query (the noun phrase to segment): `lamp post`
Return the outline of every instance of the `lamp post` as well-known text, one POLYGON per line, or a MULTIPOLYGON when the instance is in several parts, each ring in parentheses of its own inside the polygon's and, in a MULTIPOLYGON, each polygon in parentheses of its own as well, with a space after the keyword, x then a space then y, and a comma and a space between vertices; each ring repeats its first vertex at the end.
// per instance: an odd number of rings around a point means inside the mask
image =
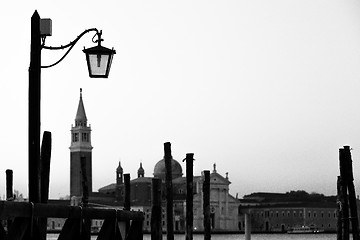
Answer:
POLYGON ((29 79, 29 128, 28 151, 29 185, 28 187, 29 201, 35 203, 42 202, 41 195, 41 176, 40 171, 41 167, 40 156, 40 127, 41 123, 40 119, 41 81, 41 68, 48 68, 54 66, 63 60, 82 36, 89 32, 93 31, 97 33, 93 36, 99 38, 95 41, 92 41, 98 45, 96 46, 82 51, 86 54, 87 65, 90 77, 101 78, 107 78, 109 73, 113 56, 116 53, 114 49, 109 49, 101 46, 101 36, 102 32, 97 30, 96 28, 88 29, 83 32, 73 41, 66 45, 58 47, 53 47, 45 46, 45 41, 46 35, 41 30, 41 20, 37 11, 35 11, 31 19, 31 49, 30 56, 29 79), (56 50, 69 48, 60 60, 48 66, 41 66, 41 53, 42 49, 56 50))

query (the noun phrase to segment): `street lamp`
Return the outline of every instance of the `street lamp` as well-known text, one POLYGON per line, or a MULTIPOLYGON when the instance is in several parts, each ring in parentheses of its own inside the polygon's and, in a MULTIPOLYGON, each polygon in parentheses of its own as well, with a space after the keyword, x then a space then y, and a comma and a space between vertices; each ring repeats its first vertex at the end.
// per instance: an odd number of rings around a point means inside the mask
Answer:
POLYGON ((83 51, 85 54, 90 78, 108 78, 109 73, 113 57, 116 52, 113 48, 111 49, 101 46, 102 38, 101 40, 102 31, 98 31, 96 28, 92 28, 86 30, 82 33, 73 41, 66 45, 58 47, 45 46, 45 37, 43 37, 43 41, 42 48, 52 50, 56 50, 69 48, 62 58, 53 64, 46 66, 41 66, 41 68, 48 68, 56 65, 62 61, 75 45, 80 38, 90 31, 95 31, 96 33, 94 36, 92 41, 97 44, 97 46, 85 49, 85 46, 83 51), (99 38, 94 41, 95 37, 99 38))
POLYGON ((98 45, 94 47, 86 49, 84 48, 83 52, 86 54, 87 66, 88 66, 89 76, 93 78, 107 78, 109 73, 112 61, 113 55, 116 53, 114 49, 111 49, 101 46, 101 41, 103 41, 101 38, 102 31, 101 30, 98 34, 97 32, 98 40, 96 41, 98 45))
POLYGON ((45 46, 45 42, 46 36, 51 36, 51 30, 45 33, 43 29, 52 29, 44 27, 44 23, 51 24, 51 20, 47 19, 41 19, 37 11, 35 11, 31 19, 31 49, 30 56, 29 79, 29 135, 28 144, 29 158, 28 162, 29 174, 28 179, 29 177, 29 201, 35 203, 42 202, 46 203, 48 198, 46 193, 49 189, 42 189, 41 178, 42 177, 40 171, 42 167, 40 156, 40 110, 41 88, 41 68, 49 68, 58 64, 64 59, 82 36, 89 32, 96 32, 92 42, 97 43, 97 46, 83 50, 86 55, 87 63, 90 77, 99 78, 107 78, 109 73, 113 55, 116 53, 114 49, 109 49, 101 46, 101 37, 102 31, 99 31, 95 28, 88 29, 83 32, 73 41, 66 45, 58 47, 45 46), (42 49, 56 50, 69 48, 68 49, 61 59, 53 64, 46 66, 41 66, 41 53, 42 49), (97 40, 93 41, 96 36, 97 40))

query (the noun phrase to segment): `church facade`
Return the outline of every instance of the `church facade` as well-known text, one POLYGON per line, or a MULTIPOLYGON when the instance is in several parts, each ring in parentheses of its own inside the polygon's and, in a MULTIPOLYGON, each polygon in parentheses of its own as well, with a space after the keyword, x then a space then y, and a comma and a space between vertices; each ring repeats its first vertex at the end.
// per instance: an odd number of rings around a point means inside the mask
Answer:
MULTIPOLYGON (((224 177, 218 173, 215 164, 210 175, 210 191, 211 227, 213 232, 235 232, 239 231, 238 222, 238 214, 239 200, 233 197, 229 192, 229 188, 230 182, 227 175, 224 177)), ((150 231, 151 221, 151 188, 152 178, 154 177, 162 179, 162 219, 163 230, 166 231, 166 208, 165 185, 165 161, 162 159, 155 165, 152 177, 145 177, 145 172, 141 163, 138 172, 138 177, 130 181, 130 193, 131 209, 143 211, 145 215, 144 226, 144 231, 150 231)), ((182 168, 177 160, 172 159, 173 196, 174 224, 174 232, 181 232, 185 231, 186 207, 186 177, 183 176, 182 168)), ((193 204, 194 222, 193 220, 194 231, 203 231, 203 198, 202 185, 204 180, 203 175, 193 177, 194 184, 193 191, 193 204)), ((124 189, 123 180, 118 178, 124 175, 120 161, 115 173, 117 177, 116 182, 103 187, 99 189, 99 193, 109 197, 112 196, 114 200, 119 202, 123 201, 124 193, 124 189)))

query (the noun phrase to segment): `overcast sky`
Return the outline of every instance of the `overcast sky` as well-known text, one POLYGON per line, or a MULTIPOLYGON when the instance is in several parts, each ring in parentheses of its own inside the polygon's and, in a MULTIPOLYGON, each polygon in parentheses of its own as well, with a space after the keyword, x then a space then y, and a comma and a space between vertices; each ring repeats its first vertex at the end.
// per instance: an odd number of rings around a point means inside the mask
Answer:
MULTIPOLYGON (((69 194, 70 152, 70 130, 75 118, 79 97, 79 89, 83 87, 83 98, 88 121, 92 129, 93 161, 93 191, 115 181, 115 170, 120 160, 125 173, 130 173, 133 180, 142 161, 146 177, 152 177, 154 166, 163 156, 163 142, 171 142, 173 155, 181 164, 185 173, 185 165, 182 161, 188 153, 194 153, 194 175, 200 175, 202 170, 212 170, 214 162, 220 175, 229 172, 230 193, 241 196, 257 191, 280 192, 299 190, 335 195, 338 171, 338 149, 345 145, 352 147, 357 195, 360 190, 360 2, 353 0, 267 0, 249 1, 239 0, 125 1, 65 1, 8 1, 2 4, 1 24, 0 97, 1 110, 0 167, 0 196, 5 195, 5 169, 14 170, 14 188, 27 195, 28 173, 28 71, 30 56, 30 19, 34 11, 38 10, 40 18, 52 18, 52 36, 46 39, 46 45, 55 46, 64 45, 75 39, 83 30, 94 27, 103 30, 103 45, 117 50, 108 79, 89 79, 82 47, 92 47, 93 32, 85 35, 60 65, 42 71, 42 131, 51 131, 53 139, 51 167, 50 198, 58 198, 69 194)), ((48 65, 59 59, 65 51, 42 50, 42 65, 48 65)))

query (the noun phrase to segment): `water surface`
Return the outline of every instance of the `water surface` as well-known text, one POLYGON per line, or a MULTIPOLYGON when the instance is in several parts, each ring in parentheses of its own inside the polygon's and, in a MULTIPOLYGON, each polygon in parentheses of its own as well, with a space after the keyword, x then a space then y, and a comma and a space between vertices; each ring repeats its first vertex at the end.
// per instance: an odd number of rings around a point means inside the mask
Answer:
MULTIPOLYGON (((336 234, 251 234, 251 240, 336 240, 336 234)), ((211 236, 211 240, 245 240, 244 234, 214 234, 211 236)), ((200 234, 193 234, 193 240, 203 240, 205 235, 200 234)), ((175 234, 174 240, 185 240, 185 234, 175 234)), ((59 234, 48 234, 47 240, 56 240, 59 234)), ((144 234, 144 240, 151 240, 150 234, 144 234)), ((96 240, 97 236, 92 236, 91 240, 96 240)), ((166 240, 166 234, 163 235, 163 240, 166 240)))

